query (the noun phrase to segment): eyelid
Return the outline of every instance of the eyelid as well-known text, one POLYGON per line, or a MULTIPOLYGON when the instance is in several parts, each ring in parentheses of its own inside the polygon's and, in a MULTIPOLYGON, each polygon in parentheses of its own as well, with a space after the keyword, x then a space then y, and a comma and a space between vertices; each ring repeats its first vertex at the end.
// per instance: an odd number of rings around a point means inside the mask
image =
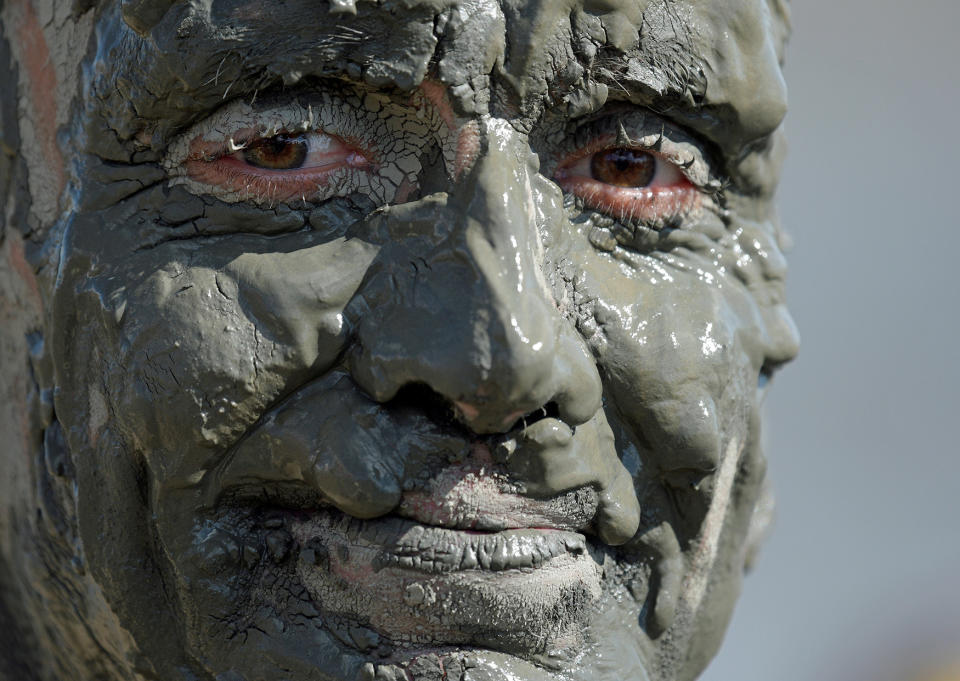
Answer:
POLYGON ((625 225, 643 226, 656 231, 668 226, 679 226, 690 216, 697 213, 705 197, 715 193, 720 185, 711 174, 703 152, 691 137, 645 112, 629 112, 589 121, 578 129, 564 145, 565 153, 557 159, 551 175, 564 191, 578 199, 582 207, 608 216, 625 225), (598 152, 626 148, 644 152, 654 157, 656 164, 654 174, 647 184, 640 186, 622 186, 605 182, 594 176, 591 160, 598 152))
MULTIPOLYGON (((616 139, 606 140, 600 139, 585 148, 562 160, 555 171, 555 177, 562 178, 574 177, 568 173, 568 169, 584 162, 594 154, 613 148, 627 148, 645 152, 654 156, 657 160, 658 164, 665 163, 678 172, 687 180, 694 184, 686 174, 683 166, 665 155, 650 148, 635 144, 625 145, 618 144, 616 139)), ((659 166, 657 172, 660 172, 659 166)))
MULTIPOLYGON (((375 156, 375 151, 362 148, 358 145, 335 135, 322 131, 314 131, 303 134, 307 146, 307 158, 302 166, 296 168, 282 169, 255 168, 259 174, 274 174, 278 177, 312 169, 325 167, 334 163, 326 164, 308 165, 310 158, 324 151, 321 147, 335 145, 339 147, 339 152, 349 164, 367 169, 372 169, 376 167, 376 161, 370 157, 375 156), (357 156, 361 157, 363 161, 349 159, 357 156)), ((244 152, 251 143, 270 137, 258 136, 239 142, 233 137, 225 144, 217 157, 207 160, 230 159, 246 164, 244 157, 244 152)), ((284 130, 281 134, 295 136, 284 130)))
MULTIPOLYGON (((361 195, 379 205, 405 200, 417 187, 421 156, 428 145, 445 143, 443 120, 431 108, 425 117, 421 108, 362 87, 329 81, 295 95, 282 94, 258 99, 255 107, 244 101, 234 101, 199 122, 171 142, 162 163, 171 185, 182 185, 193 194, 208 196, 229 203, 245 201, 268 206, 293 199, 319 203, 337 196, 361 195), (212 173, 204 183, 194 177, 201 165, 235 152, 252 139, 272 137, 280 133, 288 134, 315 133, 328 134, 355 148, 368 162, 333 171, 327 183, 315 192, 288 190, 286 186, 296 169, 273 175, 274 185, 244 187, 243 191, 223 186, 212 173)), ((235 157, 231 162, 241 165, 235 157)))
MULTIPOLYGON (((344 147, 344 152, 359 154, 367 158, 369 165, 376 166, 376 150, 369 148, 359 140, 350 140, 338 135, 320 129, 303 131, 280 130, 275 132, 261 133, 253 129, 248 128, 234 132, 224 140, 208 141, 194 139, 191 145, 191 151, 185 161, 199 160, 210 162, 225 158, 242 159, 243 152, 254 142, 280 135, 286 135, 290 137, 304 137, 308 145, 308 154, 319 151, 316 147, 331 141, 344 147)), ((289 173, 295 169, 276 171, 289 173)), ((305 169, 310 166, 301 166, 298 170, 305 169)))
POLYGON ((263 102, 255 108, 243 101, 231 103, 195 125, 172 142, 163 161, 172 185, 182 184, 194 194, 210 196, 229 203, 244 201, 272 205, 278 202, 321 201, 363 190, 376 200, 387 200, 390 188, 376 182, 373 175, 377 168, 374 138, 379 132, 369 114, 361 109, 346 106, 342 100, 326 93, 318 93, 309 104, 296 99, 274 106, 263 102), (279 134, 306 135, 315 142, 328 135, 363 158, 363 163, 345 151, 344 162, 330 168, 301 168, 282 170, 257 168, 242 161, 242 149, 255 140, 273 137, 279 134))
MULTIPOLYGON (((659 167, 651 184, 641 187, 626 187, 609 184, 593 178, 591 174, 565 172, 565 165, 558 169, 554 177, 563 190, 580 199, 584 207, 605 214, 623 224, 641 224, 655 230, 674 224, 698 209, 702 203, 703 191, 694 186, 682 173, 678 167, 668 161, 658 159, 658 163, 669 164, 668 174, 682 181, 670 183, 655 180, 660 173, 659 167)), ((568 165, 578 165, 589 157, 583 154, 568 165)))
POLYGON ((266 109, 253 107, 244 101, 231 103, 193 126, 170 144, 163 165, 170 172, 175 172, 184 162, 201 154, 220 155, 228 150, 232 153, 242 148, 244 144, 257 138, 274 136, 282 132, 293 134, 312 131, 317 123, 317 117, 311 105, 304 106, 296 101, 280 107, 266 109))
POLYGON ((649 152, 677 166, 691 183, 706 194, 716 194, 723 185, 706 145, 694 135, 665 119, 645 109, 632 107, 626 109, 622 104, 592 115, 588 119, 578 121, 576 128, 567 134, 552 158, 556 161, 552 173, 562 164, 569 165, 571 159, 590 154, 609 147, 629 147, 649 152))
POLYGON ((192 154, 184 164, 188 179, 209 187, 214 195, 242 198, 271 203, 325 199, 342 194, 345 187, 350 188, 375 168, 366 155, 337 137, 320 132, 312 132, 305 135, 308 148, 304 165, 288 169, 273 169, 254 166, 244 158, 244 147, 254 139, 239 144, 232 138, 217 149, 208 149, 200 154, 192 154), (329 140, 333 150, 327 152, 329 163, 319 163, 316 157, 325 151, 316 147, 324 140, 329 140))
POLYGON ((656 158, 658 163, 665 163, 676 169, 689 183, 701 191, 710 192, 712 182, 701 163, 689 153, 683 153, 661 137, 632 139, 627 144, 614 135, 605 135, 593 140, 588 144, 562 159, 557 165, 555 176, 559 178, 566 176, 569 168, 583 162, 594 154, 612 148, 630 148, 648 153, 656 158))

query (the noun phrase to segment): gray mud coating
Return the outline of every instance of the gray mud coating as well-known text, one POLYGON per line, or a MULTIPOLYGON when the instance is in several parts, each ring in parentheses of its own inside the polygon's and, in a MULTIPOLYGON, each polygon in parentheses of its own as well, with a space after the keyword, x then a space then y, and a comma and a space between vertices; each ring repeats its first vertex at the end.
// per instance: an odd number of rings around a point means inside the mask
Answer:
POLYGON ((507 681, 687 680, 698 676, 719 645, 738 590, 764 480, 759 410, 772 371, 795 355, 798 339, 783 300, 785 269, 773 200, 783 147, 780 125, 787 104, 780 66, 788 19, 782 2, 453 1, 122 2, 14 0, 0 8, 0 82, 6 94, 0 107, 0 188, 4 193, 0 295, 6 471, 0 520, 0 622, 12 635, 0 671, 18 679, 507 681), (649 219, 630 218, 562 180, 590 144, 647 149, 691 182, 689 207, 649 219), (250 140, 279 132, 306 134, 316 164, 338 154, 342 165, 314 182, 235 180, 250 140))

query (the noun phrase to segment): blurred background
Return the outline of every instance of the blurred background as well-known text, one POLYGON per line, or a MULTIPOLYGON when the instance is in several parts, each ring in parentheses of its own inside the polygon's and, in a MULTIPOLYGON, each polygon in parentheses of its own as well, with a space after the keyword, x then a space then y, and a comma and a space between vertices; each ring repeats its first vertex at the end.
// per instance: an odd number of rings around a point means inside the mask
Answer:
POLYGON ((960 4, 952 0, 793 0, 794 32, 786 62, 791 105, 786 124, 791 144, 779 197, 782 219, 793 239, 788 297, 803 340, 800 358, 777 376, 767 404, 766 443, 778 505, 776 527, 748 579, 722 650, 701 679, 708 681, 960 681, 960 563, 960 169, 960 4))

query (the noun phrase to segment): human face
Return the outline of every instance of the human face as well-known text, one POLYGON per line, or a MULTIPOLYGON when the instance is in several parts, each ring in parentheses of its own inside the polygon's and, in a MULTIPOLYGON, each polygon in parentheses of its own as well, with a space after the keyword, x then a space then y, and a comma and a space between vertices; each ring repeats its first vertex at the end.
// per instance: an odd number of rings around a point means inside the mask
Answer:
POLYGON ((52 311, 57 413, 76 463, 80 531, 92 573, 144 662, 163 678, 270 679, 692 678, 716 649, 736 591, 763 474, 757 412, 769 372, 795 354, 796 338, 782 303, 783 268, 772 207, 785 99, 778 61, 780 15, 763 3, 476 2, 458 4, 331 2, 173 4, 165 14, 133 3, 101 12, 83 87, 76 207, 65 224, 52 311))

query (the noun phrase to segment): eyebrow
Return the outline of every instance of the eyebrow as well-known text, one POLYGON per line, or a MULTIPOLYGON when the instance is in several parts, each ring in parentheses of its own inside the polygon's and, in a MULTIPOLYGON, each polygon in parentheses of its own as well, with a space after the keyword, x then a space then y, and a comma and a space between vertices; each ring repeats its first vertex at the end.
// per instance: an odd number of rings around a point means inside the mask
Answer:
MULTIPOLYGON (((227 102, 239 98, 256 99, 263 90, 284 86, 285 76, 299 69, 303 77, 346 79, 355 82, 370 80, 362 69, 380 66, 389 71, 393 64, 419 61, 430 64, 436 44, 420 55, 396 54, 397 34, 417 30, 417 15, 395 25, 379 24, 376 17, 363 21, 330 16, 330 22, 314 22, 308 27, 283 30, 287 18, 244 16, 243 11, 257 12, 260 6, 251 4, 240 8, 235 26, 214 36, 198 30, 196 37, 179 35, 181 21, 164 21, 154 31, 149 42, 130 32, 119 45, 123 53, 109 60, 109 67, 101 76, 103 90, 122 90, 140 119, 153 129, 155 143, 162 143, 227 102)), ((727 101, 714 105, 707 95, 707 78, 698 56, 679 35, 658 40, 641 41, 639 48, 626 54, 601 49, 585 82, 606 85, 614 99, 625 100, 658 113, 734 152, 740 137, 740 111, 751 103, 727 101)), ((514 72, 528 68, 544 56, 535 52, 533 39, 511 54, 514 72)), ((170 11, 186 12, 183 3, 176 3, 170 11)), ((762 100, 765 94, 757 92, 753 98, 762 100)), ((116 119, 115 109, 104 115, 116 119)))
POLYGON ((362 26, 347 26, 338 22, 316 27, 308 37, 286 35, 271 24, 252 30, 239 29, 243 39, 199 35, 196 40, 177 36, 178 22, 170 22, 155 29, 149 41, 129 31, 113 48, 105 68, 98 74, 95 88, 100 97, 104 117, 110 120, 117 118, 117 94, 127 101, 140 121, 167 141, 178 132, 223 105, 238 98, 254 100, 265 90, 296 85, 291 74, 301 77, 360 79, 360 68, 349 61, 348 54, 356 47, 372 40, 373 34, 362 26))

